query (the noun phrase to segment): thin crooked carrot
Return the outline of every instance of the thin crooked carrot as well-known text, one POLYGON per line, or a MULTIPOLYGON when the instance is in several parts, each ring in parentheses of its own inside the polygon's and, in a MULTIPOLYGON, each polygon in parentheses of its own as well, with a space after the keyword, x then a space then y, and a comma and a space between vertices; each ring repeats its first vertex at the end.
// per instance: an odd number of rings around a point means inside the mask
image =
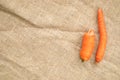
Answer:
POLYGON ((98 26, 100 37, 98 47, 96 54, 96 62, 100 62, 103 58, 105 52, 107 40, 106 25, 105 27, 104 17, 103 14, 102 9, 98 9, 98 26))

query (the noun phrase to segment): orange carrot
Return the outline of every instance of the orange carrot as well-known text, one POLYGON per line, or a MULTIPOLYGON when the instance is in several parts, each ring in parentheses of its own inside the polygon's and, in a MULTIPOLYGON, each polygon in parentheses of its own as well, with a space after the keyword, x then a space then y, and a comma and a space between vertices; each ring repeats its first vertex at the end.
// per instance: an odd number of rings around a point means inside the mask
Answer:
POLYGON ((94 30, 89 30, 88 32, 84 34, 82 42, 82 47, 80 51, 80 56, 83 61, 85 61, 89 60, 91 56, 94 49, 95 39, 95 37, 94 30))
POLYGON ((106 26, 105 25, 104 18, 103 14, 102 9, 98 9, 98 26, 100 37, 98 47, 96 54, 96 62, 100 62, 103 58, 105 51, 107 40, 106 26))

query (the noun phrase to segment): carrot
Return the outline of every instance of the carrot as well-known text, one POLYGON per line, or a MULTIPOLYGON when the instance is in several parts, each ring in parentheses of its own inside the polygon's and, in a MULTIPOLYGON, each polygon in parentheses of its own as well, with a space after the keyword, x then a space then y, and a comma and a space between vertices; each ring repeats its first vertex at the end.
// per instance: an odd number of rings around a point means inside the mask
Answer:
POLYGON ((83 61, 85 61, 89 60, 91 56, 94 49, 95 39, 95 37, 94 30, 89 30, 88 32, 84 34, 82 42, 82 47, 80 51, 80 56, 83 61))
POLYGON ((107 40, 106 26, 105 25, 104 18, 103 14, 102 9, 98 9, 98 27, 100 36, 99 41, 98 48, 96 54, 96 62, 100 62, 103 58, 105 51, 107 40))

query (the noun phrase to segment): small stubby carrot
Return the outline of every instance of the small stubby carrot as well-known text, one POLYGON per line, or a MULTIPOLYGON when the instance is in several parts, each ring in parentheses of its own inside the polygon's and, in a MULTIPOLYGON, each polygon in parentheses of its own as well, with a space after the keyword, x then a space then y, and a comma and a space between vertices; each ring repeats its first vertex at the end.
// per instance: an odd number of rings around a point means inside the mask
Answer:
POLYGON ((80 52, 80 58, 83 60, 81 61, 85 61, 89 60, 92 54, 94 49, 95 39, 95 35, 94 30, 90 29, 92 30, 90 30, 83 35, 82 46, 80 52))
POLYGON ((99 36, 99 41, 97 50, 96 55, 96 62, 99 62, 103 59, 106 47, 107 40, 107 36, 106 27, 105 25, 103 12, 101 8, 99 8, 98 11, 98 27, 100 38, 99 36))

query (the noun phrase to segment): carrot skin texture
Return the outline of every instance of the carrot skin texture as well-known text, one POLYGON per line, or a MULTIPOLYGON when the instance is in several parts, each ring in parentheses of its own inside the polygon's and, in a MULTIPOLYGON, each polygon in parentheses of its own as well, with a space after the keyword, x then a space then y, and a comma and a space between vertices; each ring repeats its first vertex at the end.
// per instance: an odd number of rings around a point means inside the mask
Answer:
POLYGON ((104 17, 102 9, 99 8, 98 11, 98 24, 99 34, 100 34, 98 48, 96 54, 96 62, 99 62, 103 59, 106 47, 107 39, 107 35, 106 28, 104 20, 104 17))
POLYGON ((94 49, 95 39, 95 35, 93 30, 89 30, 88 32, 84 34, 82 42, 82 47, 80 51, 80 58, 83 60, 81 61, 85 61, 89 60, 92 54, 94 49))

